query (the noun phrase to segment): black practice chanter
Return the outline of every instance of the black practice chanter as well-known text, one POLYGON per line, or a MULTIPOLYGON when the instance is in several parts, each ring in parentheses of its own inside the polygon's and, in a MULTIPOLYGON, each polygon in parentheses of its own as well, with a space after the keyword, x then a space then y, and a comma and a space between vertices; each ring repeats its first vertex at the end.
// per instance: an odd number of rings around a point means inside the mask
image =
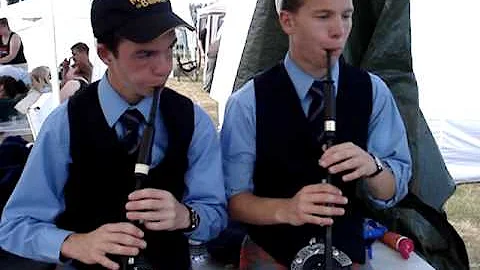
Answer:
MULTIPOLYGON (((154 123, 158 106, 159 97, 163 88, 156 88, 154 92, 154 96, 149 115, 149 118, 144 129, 136 164, 135 165, 135 190, 142 189, 144 184, 147 180, 151 162, 151 156, 154 137, 155 130, 154 129, 154 123)), ((144 255, 142 249, 137 256, 122 258, 122 270, 154 270, 153 266, 148 261, 144 255)), ((133 223, 138 227, 142 227, 143 221, 137 221, 133 223)))
MULTIPOLYGON (((345 253, 332 246, 332 227, 326 225, 324 241, 318 241, 315 237, 310 240, 309 245, 301 249, 297 254, 291 265, 291 270, 326 270, 351 269, 352 261, 345 253)), ((326 50, 327 66, 327 78, 323 81, 324 103, 325 104, 323 117, 324 123, 324 130, 322 134, 317 137, 317 140, 328 148, 333 146, 336 136, 336 98, 334 84, 332 77, 331 51, 326 50)), ((327 170, 325 179, 322 179, 322 183, 332 184, 332 175, 327 170)))

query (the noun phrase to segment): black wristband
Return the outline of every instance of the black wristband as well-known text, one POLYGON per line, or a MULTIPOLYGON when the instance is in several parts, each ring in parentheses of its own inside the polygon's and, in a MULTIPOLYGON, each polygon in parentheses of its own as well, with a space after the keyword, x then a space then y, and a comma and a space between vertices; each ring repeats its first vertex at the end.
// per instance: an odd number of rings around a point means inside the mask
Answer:
POLYGON ((181 230, 181 231, 186 232, 191 232, 198 228, 200 221, 200 217, 196 211, 191 207, 185 204, 184 204, 187 209, 189 212, 189 214, 190 226, 186 228, 181 230))
POLYGON ((381 160, 377 157, 371 153, 369 153, 373 160, 374 160, 376 167, 376 171, 370 175, 367 176, 367 178, 371 178, 376 176, 381 173, 384 169, 384 166, 381 160))

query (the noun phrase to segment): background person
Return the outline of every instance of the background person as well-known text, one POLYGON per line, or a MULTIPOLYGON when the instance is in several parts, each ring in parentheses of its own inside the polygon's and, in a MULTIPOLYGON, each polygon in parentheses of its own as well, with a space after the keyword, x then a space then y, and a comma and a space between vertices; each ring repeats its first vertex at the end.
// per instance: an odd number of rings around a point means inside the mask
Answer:
POLYGON ((90 83, 92 78, 93 65, 89 59, 89 46, 82 42, 78 42, 71 47, 71 51, 72 55, 71 58, 65 58, 61 65, 60 71, 61 77, 61 87, 70 79, 65 79, 65 75, 68 73, 70 69, 81 65, 82 72, 82 76, 90 83), (70 63, 71 60, 74 63, 70 63))
POLYGON ((27 61, 24 54, 24 49, 22 41, 20 37, 17 33, 11 31, 7 18, 0 18, 0 34, 1 38, 0 51, 0 64, 5 65, 15 65, 23 68, 28 71, 27 61))
POLYGON ((43 94, 52 91, 51 81, 51 74, 50 69, 46 66, 40 66, 33 69, 29 75, 30 79, 30 84, 26 85, 29 89, 26 96, 22 99, 15 105, 15 109, 22 114, 27 114, 28 110, 38 99, 43 94))

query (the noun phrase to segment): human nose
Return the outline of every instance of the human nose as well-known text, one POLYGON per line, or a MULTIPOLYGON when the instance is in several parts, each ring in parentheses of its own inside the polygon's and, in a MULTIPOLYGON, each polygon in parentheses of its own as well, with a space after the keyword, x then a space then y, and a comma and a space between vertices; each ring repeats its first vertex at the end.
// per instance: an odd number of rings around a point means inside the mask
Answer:
POLYGON ((349 22, 344 19, 343 17, 339 16, 337 17, 335 17, 331 22, 329 30, 330 37, 335 39, 339 39, 344 37, 347 31, 348 25, 349 22))

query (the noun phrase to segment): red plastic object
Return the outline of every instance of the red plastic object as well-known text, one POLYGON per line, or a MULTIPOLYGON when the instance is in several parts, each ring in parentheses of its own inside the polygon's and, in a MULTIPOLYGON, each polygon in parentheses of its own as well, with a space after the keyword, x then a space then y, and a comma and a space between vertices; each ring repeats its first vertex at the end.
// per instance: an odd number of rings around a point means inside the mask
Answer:
POLYGON ((404 259, 408 259, 410 255, 410 253, 414 251, 414 242, 410 239, 406 237, 396 233, 390 232, 386 232, 382 238, 381 237, 381 241, 391 248, 399 252, 404 259))

